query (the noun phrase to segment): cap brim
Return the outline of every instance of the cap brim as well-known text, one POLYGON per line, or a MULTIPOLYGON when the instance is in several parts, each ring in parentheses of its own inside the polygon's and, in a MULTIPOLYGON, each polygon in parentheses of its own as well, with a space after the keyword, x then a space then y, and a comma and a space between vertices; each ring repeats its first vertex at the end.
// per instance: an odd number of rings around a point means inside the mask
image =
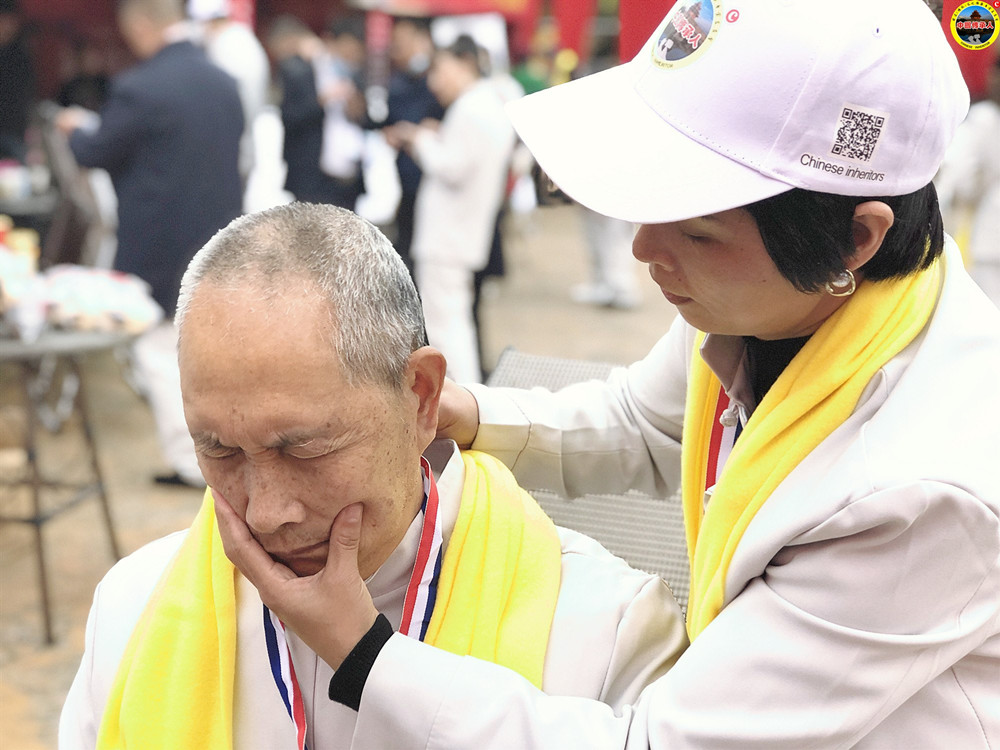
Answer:
POLYGON ((506 105, 514 128, 550 179, 571 198, 601 214, 636 223, 658 223, 678 221, 741 206, 793 189, 792 185, 765 176, 751 168, 718 153, 680 132, 655 113, 636 93, 628 63, 530 95, 506 105))

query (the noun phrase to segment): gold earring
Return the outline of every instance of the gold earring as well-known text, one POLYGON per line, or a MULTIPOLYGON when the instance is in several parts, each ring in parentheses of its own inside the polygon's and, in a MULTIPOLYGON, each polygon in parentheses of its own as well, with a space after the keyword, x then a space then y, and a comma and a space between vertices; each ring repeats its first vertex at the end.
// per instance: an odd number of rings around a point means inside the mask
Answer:
POLYGON ((846 297, 852 295, 855 291, 857 287, 856 280, 852 271, 847 268, 834 276, 830 281, 826 282, 825 287, 826 291, 832 296, 837 297, 846 297))

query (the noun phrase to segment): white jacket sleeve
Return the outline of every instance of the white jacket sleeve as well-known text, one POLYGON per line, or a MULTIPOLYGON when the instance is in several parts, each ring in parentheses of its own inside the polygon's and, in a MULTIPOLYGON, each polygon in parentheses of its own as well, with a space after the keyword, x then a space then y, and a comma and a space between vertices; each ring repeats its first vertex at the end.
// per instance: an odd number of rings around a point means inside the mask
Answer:
POLYGON ((676 662, 688 644, 683 617, 677 604, 665 582, 658 577, 650 577, 649 581, 642 587, 631 601, 620 619, 599 700, 619 711, 636 702, 645 687, 664 675, 676 662))
POLYGON ((95 748, 101 713, 95 703, 92 690, 93 678, 96 623, 100 588, 98 586, 86 625, 84 653, 82 660, 66 698, 60 717, 58 732, 58 746, 60 750, 91 750, 95 748))
POLYGON ((627 368, 616 368, 606 382, 597 381, 575 384, 554 393, 538 388, 529 390, 469 386, 480 407, 480 427, 472 448, 492 454, 509 466, 525 489, 547 489, 572 498, 588 493, 620 493, 633 488, 654 496, 670 496, 680 485, 680 445, 688 367, 695 332, 678 317, 668 332, 643 359, 627 368))
POLYGON ((518 676, 495 665, 447 654, 395 634, 385 646, 371 673, 363 696, 353 747, 357 750, 376 748, 569 750, 666 749, 800 750, 806 748, 891 747, 988 747, 995 727, 995 674, 986 677, 983 665, 960 671, 956 664, 995 633, 1000 615, 1000 532, 995 512, 957 488, 927 481, 873 492, 797 538, 728 605, 668 673, 652 684, 634 705, 619 712, 597 701, 544 695, 518 676))
POLYGON ((552 624, 544 669, 543 690, 550 695, 590 697, 619 708, 634 702, 647 684, 663 675, 676 661, 688 644, 681 610, 662 578, 632 568, 590 538, 571 530, 559 528, 563 548, 562 569, 559 597, 552 624))

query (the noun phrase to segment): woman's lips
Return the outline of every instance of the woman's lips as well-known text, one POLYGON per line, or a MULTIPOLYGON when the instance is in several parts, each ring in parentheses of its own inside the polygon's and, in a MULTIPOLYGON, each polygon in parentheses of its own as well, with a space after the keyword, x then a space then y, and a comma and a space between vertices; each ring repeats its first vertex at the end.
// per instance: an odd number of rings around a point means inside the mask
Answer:
POLYGON ((691 298, 680 295, 667 291, 664 285, 657 277, 661 269, 653 264, 649 264, 649 274, 652 279, 657 285, 666 299, 673 305, 681 305, 691 301, 691 298))
POLYGON ((685 297, 668 292, 660 288, 665 298, 672 304, 676 306, 679 306, 691 301, 691 298, 685 297))

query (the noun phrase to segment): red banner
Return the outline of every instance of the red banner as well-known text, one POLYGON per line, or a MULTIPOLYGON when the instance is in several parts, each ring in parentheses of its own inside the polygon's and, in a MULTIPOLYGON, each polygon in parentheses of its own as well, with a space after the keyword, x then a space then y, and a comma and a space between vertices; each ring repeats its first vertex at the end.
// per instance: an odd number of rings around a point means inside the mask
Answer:
POLYGON ((622 62, 632 59, 653 32, 669 10, 673 6, 673 2, 656 3, 645 0, 620 0, 619 9, 620 32, 619 43, 619 55, 622 62))

